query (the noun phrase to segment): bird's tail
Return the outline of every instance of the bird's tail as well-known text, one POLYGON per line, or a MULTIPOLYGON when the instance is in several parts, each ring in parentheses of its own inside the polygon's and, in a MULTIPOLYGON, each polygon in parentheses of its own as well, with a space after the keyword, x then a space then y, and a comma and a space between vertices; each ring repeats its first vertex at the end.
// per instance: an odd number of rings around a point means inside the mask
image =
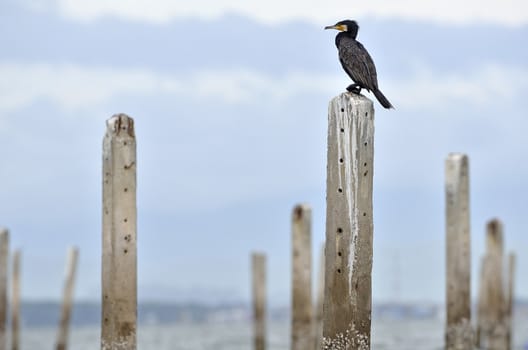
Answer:
POLYGON ((394 108, 392 105, 379 89, 375 89, 377 90, 373 90, 374 95, 382 106, 387 109, 394 108))

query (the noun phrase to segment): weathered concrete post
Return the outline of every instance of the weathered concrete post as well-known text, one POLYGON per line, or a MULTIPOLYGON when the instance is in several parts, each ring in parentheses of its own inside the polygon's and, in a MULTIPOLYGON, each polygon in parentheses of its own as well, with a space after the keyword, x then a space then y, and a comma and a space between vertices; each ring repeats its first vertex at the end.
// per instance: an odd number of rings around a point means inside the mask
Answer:
POLYGON ((311 208, 307 205, 298 205, 294 207, 292 215, 292 307, 291 350, 309 350, 313 343, 312 308, 312 293, 311 230, 311 208))
POLYGON ((314 340, 314 350, 321 350, 323 342, 323 315, 324 293, 324 284, 325 262, 325 248, 324 243, 321 248, 319 260, 319 270, 317 282, 316 297, 313 326, 314 328, 313 332, 314 340))
POLYGON ((73 298, 73 294, 75 279, 75 275, 78 257, 78 249, 75 247, 70 247, 68 251, 65 276, 65 281, 63 295, 63 299, 59 324, 59 328, 56 346, 56 350, 67 350, 67 345, 68 335, 73 298))
POLYGON ((12 297, 11 308, 11 350, 18 350, 20 347, 19 331, 20 323, 20 272, 21 254, 20 250, 16 250, 13 256, 12 279, 12 292, 11 299, 12 297))
POLYGON ((447 322, 445 337, 445 350, 468 350, 473 348, 473 337, 471 325, 470 263, 471 253, 470 246, 469 193, 469 180, 468 157, 463 154, 453 153, 448 155, 445 163, 446 193, 446 291, 447 322))
POLYGON ((507 345, 506 349, 509 350, 513 349, 512 338, 513 340, 513 311, 515 292, 514 294, 515 278, 515 253, 509 253, 508 268, 507 292, 506 305, 506 314, 508 330, 507 341, 507 345))
POLYGON ((252 253, 252 276, 253 306, 254 328, 254 350, 266 350, 266 256, 261 253, 252 253))
POLYGON ((503 265, 503 231, 502 224, 499 220, 495 219, 488 222, 486 229, 486 254, 482 268, 481 295, 479 298, 479 316, 477 321, 479 338, 477 344, 486 349, 495 350, 499 350, 506 349, 508 340, 508 331, 506 309, 506 302, 504 290, 503 265))
POLYGON ((7 322, 7 293, 8 259, 9 251, 8 247, 9 243, 9 235, 8 230, 4 228, 0 228, 0 350, 7 350, 6 320, 7 322))
POLYGON ((481 347, 481 337, 482 325, 487 306, 486 305, 488 296, 487 295, 487 278, 486 274, 490 268, 487 267, 488 263, 487 255, 484 255, 481 259, 479 281, 479 287, 477 305, 477 319, 474 340, 475 338, 475 346, 480 349, 481 347))
POLYGON ((103 232, 102 263, 102 319, 101 350, 131 350, 136 348, 137 299, 136 214, 136 143, 133 119, 124 114, 118 114, 111 117, 107 122, 107 128, 103 143, 103 232))
POLYGON ((487 250, 483 262, 481 280, 481 284, 478 309, 478 330, 477 334, 479 338, 476 343, 483 348, 491 350, 502 350, 507 348, 507 322, 506 301, 504 293, 503 266, 503 229, 502 224, 499 220, 495 219, 488 222, 486 239, 487 245, 487 250))
POLYGON ((323 349, 348 350, 370 349, 371 320, 371 288, 373 221, 372 197, 373 189, 374 119, 374 111, 372 101, 363 96, 350 93, 342 93, 330 102, 328 120, 327 181, 326 243, 325 254, 325 291, 324 296, 323 349))

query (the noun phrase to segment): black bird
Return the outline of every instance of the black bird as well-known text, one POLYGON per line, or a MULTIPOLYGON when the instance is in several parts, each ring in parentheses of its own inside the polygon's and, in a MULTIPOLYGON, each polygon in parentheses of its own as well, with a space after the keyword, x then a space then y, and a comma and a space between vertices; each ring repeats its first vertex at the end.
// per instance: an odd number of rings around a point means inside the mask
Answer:
POLYGON ((324 29, 335 29, 339 31, 335 39, 335 43, 337 47, 340 61, 345 71, 355 83, 347 87, 347 91, 359 94, 362 88, 368 91, 372 91, 377 99, 383 107, 388 109, 393 107, 388 100, 378 88, 377 75, 375 66, 372 59, 367 51, 361 43, 356 39, 359 27, 356 21, 348 20, 338 22, 334 25, 325 27, 324 29))

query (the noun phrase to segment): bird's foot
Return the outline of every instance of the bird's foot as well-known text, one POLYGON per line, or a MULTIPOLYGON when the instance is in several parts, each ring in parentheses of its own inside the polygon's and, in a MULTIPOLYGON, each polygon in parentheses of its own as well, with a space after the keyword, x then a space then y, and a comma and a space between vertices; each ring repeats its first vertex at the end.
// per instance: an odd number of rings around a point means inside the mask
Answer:
POLYGON ((350 84, 346 89, 347 91, 352 93, 357 94, 359 95, 361 91, 361 87, 357 84, 350 84))

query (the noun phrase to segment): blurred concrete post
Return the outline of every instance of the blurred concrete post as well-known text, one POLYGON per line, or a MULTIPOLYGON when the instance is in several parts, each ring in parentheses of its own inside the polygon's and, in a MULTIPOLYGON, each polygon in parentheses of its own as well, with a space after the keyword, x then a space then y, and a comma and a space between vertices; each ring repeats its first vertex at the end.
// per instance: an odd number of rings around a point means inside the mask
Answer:
POLYGON ((515 253, 511 252, 509 255, 508 266, 507 294, 506 305, 506 315, 508 331, 507 340, 507 345, 506 349, 509 350, 513 349, 513 341, 512 343, 513 335, 513 327, 514 313, 513 313, 515 298, 514 287, 515 289, 515 259, 516 261, 515 253))
POLYGON ((20 348, 19 330, 20 324, 20 274, 21 254, 20 250, 15 250, 13 257, 12 284, 12 292, 11 299, 12 297, 11 308, 11 331, 11 350, 19 350, 20 348))
POLYGON ((478 330, 477 334, 478 338, 476 343, 482 348, 490 350, 504 350, 507 346, 507 308, 504 292, 503 265, 503 225, 499 220, 495 219, 487 223, 487 230, 486 236, 487 248, 482 269, 480 294, 479 299, 477 324, 478 330))
POLYGON ((63 299, 59 324, 59 328, 56 346, 56 350, 66 350, 67 348, 68 335, 73 299, 73 293, 75 280, 75 276, 78 257, 78 249, 75 247, 70 247, 68 251, 66 266, 64 290, 63 293, 63 299))
POLYGON ((473 348, 473 337, 471 325, 471 303, 470 284, 471 256, 470 241, 469 174, 468 157, 463 154, 453 153, 448 155, 445 163, 446 219, 446 315, 447 320, 445 338, 445 350, 469 350, 473 348))
POLYGON ((330 101, 328 119, 327 182, 326 242, 325 257, 325 290, 324 294, 323 343, 324 349, 331 350, 345 349, 352 350, 370 350, 371 322, 371 286, 373 222, 372 194, 373 190, 374 132, 374 111, 372 101, 363 96, 350 93, 343 93, 330 101))
POLYGON ((484 255, 481 259, 479 281, 479 287, 477 305, 477 319, 474 339, 475 341, 475 346, 480 349, 481 347, 481 337, 482 325, 487 306, 486 307, 486 303, 488 298, 487 293, 487 289, 486 274, 489 269, 487 266, 488 262, 487 255, 484 255))
POLYGON ((294 207, 292 214, 292 307, 291 350, 309 350, 313 343, 312 308, 312 293, 311 230, 311 208, 307 205, 298 205, 294 207))
POLYGON ((321 350, 323 342, 323 315, 324 293, 324 284, 325 262, 325 246, 323 242, 321 249, 319 259, 319 271, 317 281, 316 300, 315 305, 313 326, 314 328, 313 332, 314 340, 314 350, 321 350))
POLYGON ((102 263, 102 315, 101 350, 131 350, 136 349, 137 303, 137 285, 136 208, 136 142, 133 119, 124 114, 118 114, 111 117, 107 122, 107 128, 103 143, 103 232, 102 263))
POLYGON ((252 253, 252 276, 253 306, 254 332, 254 350, 266 350, 266 256, 261 253, 252 253))
POLYGON ((0 350, 7 350, 7 337, 6 333, 7 313, 7 299, 8 263, 9 251, 8 247, 9 243, 9 235, 8 230, 4 228, 0 228, 0 350))

